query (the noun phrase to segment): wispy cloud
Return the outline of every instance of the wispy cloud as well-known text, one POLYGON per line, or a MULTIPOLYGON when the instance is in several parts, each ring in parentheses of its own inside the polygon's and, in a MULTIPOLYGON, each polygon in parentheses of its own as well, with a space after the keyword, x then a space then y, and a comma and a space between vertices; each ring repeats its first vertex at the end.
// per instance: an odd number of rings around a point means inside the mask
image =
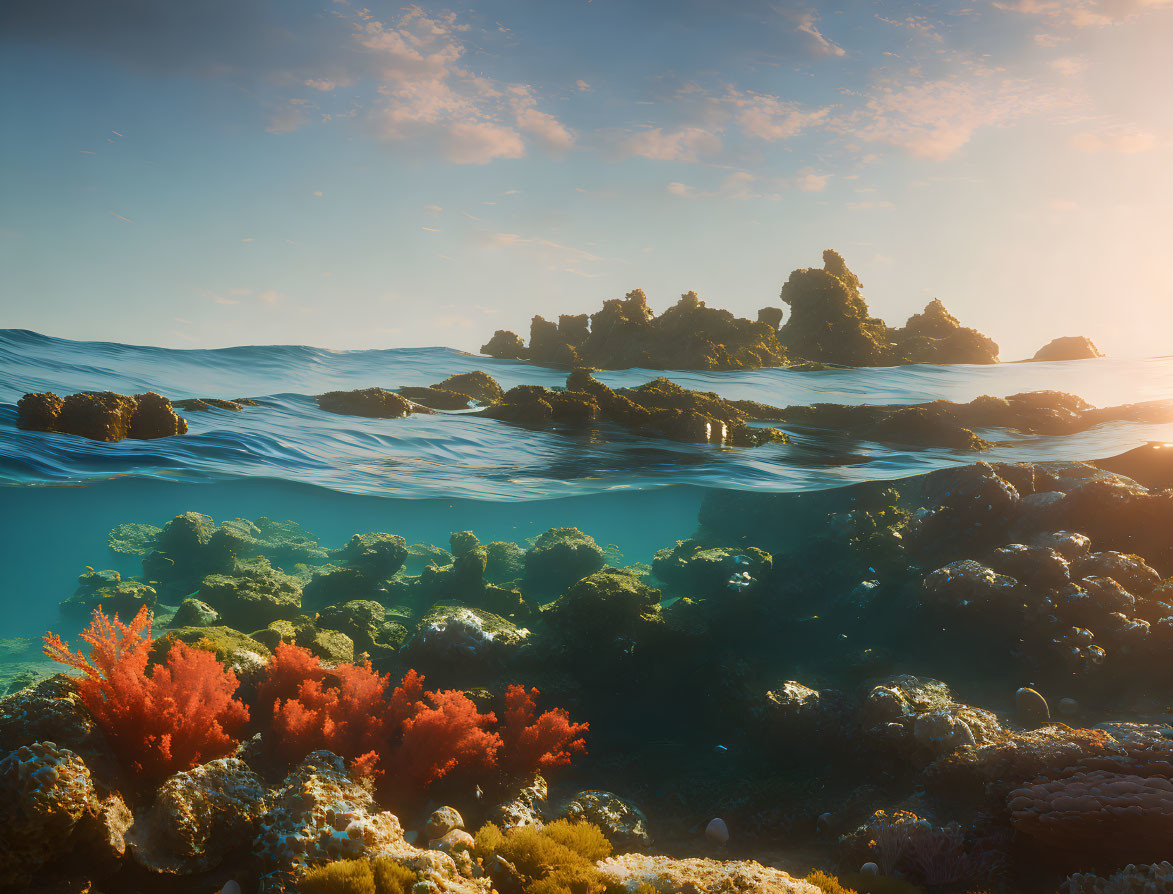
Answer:
POLYGON ((695 162, 706 156, 714 155, 722 149, 722 141, 718 135, 706 129, 698 127, 686 127, 671 132, 655 126, 627 136, 620 143, 621 155, 636 156, 658 161, 672 161, 695 162))
POLYGON ((805 12, 796 15, 796 30, 810 38, 809 45, 814 53, 818 55, 841 57, 846 55, 846 50, 823 35, 818 26, 818 18, 814 13, 805 12))

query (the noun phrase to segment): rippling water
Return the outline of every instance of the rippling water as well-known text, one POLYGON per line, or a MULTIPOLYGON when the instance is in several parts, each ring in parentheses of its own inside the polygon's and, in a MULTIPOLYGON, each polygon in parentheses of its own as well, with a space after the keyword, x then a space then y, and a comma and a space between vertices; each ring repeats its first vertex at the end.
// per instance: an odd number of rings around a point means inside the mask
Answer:
MULTIPOLYGON (((295 481, 344 492, 412 498, 543 499, 623 488, 640 489, 673 484, 779 490, 809 490, 863 480, 892 479, 975 459, 974 454, 942 449, 896 448, 809 431, 797 432, 792 445, 743 449, 681 444, 605 430, 593 433, 531 431, 494 420, 456 414, 376 420, 334 415, 319 410, 313 396, 328 390, 432 384, 455 372, 482 369, 508 387, 523 383, 560 385, 562 372, 440 348, 336 351, 300 346, 250 346, 213 350, 178 350, 100 342, 73 342, 20 330, 2 330, 0 342, 0 482, 22 484, 76 484, 128 476, 201 482, 261 478, 295 481), (69 393, 82 390, 158 391, 170 397, 258 397, 264 405, 239 412, 186 413, 191 433, 181 438, 103 444, 67 436, 20 432, 15 426, 15 402, 26 391, 69 393)), ((1068 390, 1100 406, 1173 397, 1173 357, 987 366, 930 366, 810 372, 776 369, 741 372, 674 372, 667 375, 682 386, 778 405, 832 402, 859 404, 911 404, 939 398, 961 400, 1041 389, 1068 390)), ((998 430, 981 433, 998 444, 984 459, 1090 459, 1113 455, 1150 440, 1173 438, 1173 427, 1117 422, 1064 438, 1028 436, 998 430)), ((612 387, 638 385, 661 373, 635 369, 599 375, 612 387)))

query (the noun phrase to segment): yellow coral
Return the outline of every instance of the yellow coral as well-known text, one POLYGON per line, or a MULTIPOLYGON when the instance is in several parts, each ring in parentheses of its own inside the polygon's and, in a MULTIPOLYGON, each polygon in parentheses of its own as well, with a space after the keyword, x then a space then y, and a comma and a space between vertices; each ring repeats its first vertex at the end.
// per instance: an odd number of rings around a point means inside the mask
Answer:
POLYGON ((388 857, 379 857, 371 861, 364 859, 346 860, 330 863, 311 870, 304 875, 298 887, 299 894, 409 894, 418 876, 414 871, 388 857))
POLYGON ((591 824, 561 820, 542 827, 524 826, 503 832, 493 824, 486 824, 476 832, 474 854, 486 863, 497 855, 511 863, 528 882, 525 887, 526 894, 605 894, 609 888, 608 880, 595 868, 595 862, 611 855, 612 847, 599 828, 591 824))
POLYGON ((820 889, 825 894, 856 894, 856 890, 843 886, 837 878, 819 870, 814 870, 805 877, 805 881, 809 882, 820 889))

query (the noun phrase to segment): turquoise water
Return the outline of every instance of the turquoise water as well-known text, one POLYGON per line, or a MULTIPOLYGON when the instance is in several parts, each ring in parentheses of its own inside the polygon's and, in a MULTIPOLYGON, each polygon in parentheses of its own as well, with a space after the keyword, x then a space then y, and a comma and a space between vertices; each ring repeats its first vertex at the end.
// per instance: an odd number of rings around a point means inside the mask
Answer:
MULTIPOLYGON (((492 500, 539 500, 620 489, 648 489, 674 485, 801 492, 869 480, 895 479, 973 460, 973 454, 938 448, 895 448, 809 430, 796 433, 792 443, 745 450, 637 438, 623 432, 605 430, 589 435, 527 430, 498 421, 454 414, 377 421, 320 412, 312 396, 330 390, 432 384, 455 372, 484 369, 506 388, 522 383, 560 385, 565 373, 438 348, 340 352, 300 346, 254 346, 213 350, 180 350, 56 339, 24 331, 0 330, 0 481, 4 484, 78 484, 125 477, 208 482, 263 478, 317 485, 334 491, 390 497, 492 500), (150 389, 171 397, 259 398, 264 406, 233 412, 186 413, 191 429, 185 438, 96 444, 71 437, 17 431, 14 402, 29 391, 111 390, 132 393, 150 389)), ((1173 396, 1173 357, 1153 359, 941 367, 931 366, 810 372, 775 369, 740 372, 674 372, 667 375, 685 387, 777 405, 829 402, 856 404, 911 404, 940 398, 963 401, 985 394, 1001 396, 1048 388, 1074 393, 1101 407, 1173 396)), ((1173 427, 1117 423, 1062 438, 1029 436, 1003 431, 980 432, 998 446, 982 457, 991 460, 1091 459, 1113 455, 1148 441, 1173 439, 1173 427)), ((660 374, 644 369, 599 374, 609 386, 636 386, 660 374)))
MULTIPOLYGON (((107 550, 106 533, 118 522, 161 524, 189 509, 220 519, 266 516, 296 521, 335 547, 356 531, 385 530, 418 542, 447 545, 449 531, 471 529, 483 540, 526 541, 550 527, 575 525, 616 550, 627 563, 650 562, 653 552, 695 532, 698 507, 708 489, 802 492, 903 477, 975 460, 973 453, 851 442, 816 431, 797 432, 791 445, 739 450, 639 438, 606 429, 591 435, 535 431, 459 413, 379 421, 320 412, 312 396, 333 389, 431 384, 455 372, 484 369, 507 387, 522 383, 561 384, 563 373, 441 348, 340 352, 300 346, 253 346, 215 350, 180 350, 58 339, 21 330, 0 330, 0 490, 5 508, 0 524, 6 568, 3 619, 10 635, 31 636, 58 622, 56 603, 68 596, 85 565, 138 574, 138 561, 107 550), (257 397, 263 407, 185 414, 191 430, 187 437, 103 444, 69 436, 24 432, 15 428, 15 401, 26 391, 70 392, 99 389, 132 392, 154 389, 170 397, 257 397)), ((982 393, 1001 395, 1042 388, 1072 391, 1101 406, 1173 395, 1173 357, 1144 360, 822 371, 674 372, 667 375, 686 387, 779 405, 821 402, 900 404, 943 398, 966 401, 982 393)), ((1150 440, 1173 439, 1173 427, 1119 422, 1062 439, 983 431, 998 447, 980 458, 995 460, 1093 459, 1116 454, 1150 440)), ((638 385, 658 374, 644 369, 599 374, 611 386, 638 385)))

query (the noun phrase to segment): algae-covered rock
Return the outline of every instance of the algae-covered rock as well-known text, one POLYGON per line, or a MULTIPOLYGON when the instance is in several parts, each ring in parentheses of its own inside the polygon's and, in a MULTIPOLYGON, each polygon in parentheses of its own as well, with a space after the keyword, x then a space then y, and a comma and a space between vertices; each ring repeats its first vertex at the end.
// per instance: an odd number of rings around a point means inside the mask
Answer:
POLYGON ((25 394, 18 402, 17 424, 20 429, 76 435, 94 440, 112 442, 127 438, 152 439, 184 434, 187 430, 187 422, 176 414, 169 400, 153 392, 131 396, 108 392, 83 392, 60 398, 52 393, 25 394))
POLYGON ((770 577, 773 567, 773 557, 768 553, 754 547, 739 548, 729 547, 707 547, 696 541, 677 541, 677 546, 658 551, 653 559, 652 570, 656 578, 678 592, 713 595, 726 591, 739 592, 753 587, 770 577))
POLYGON ((348 636, 340 631, 324 629, 315 631, 308 641, 305 646, 316 656, 328 665, 334 665, 342 663, 353 663, 355 656, 354 641, 348 636))
POLYGON ((434 607, 423 617, 414 633, 403 649, 405 661, 424 666, 461 666, 509 660, 530 638, 530 630, 515 625, 505 618, 483 609, 441 604, 434 607))
POLYGON ((434 410, 455 410, 468 409, 471 402, 467 396, 435 386, 429 387, 406 386, 398 389, 398 394, 412 402, 434 410))
POLYGON ((517 334, 507 330, 496 330, 490 341, 481 347, 481 353, 500 359, 510 359, 519 360, 524 359, 529 355, 524 341, 517 334))
POLYGON ((376 593, 379 581, 356 569, 327 565, 314 570, 310 581, 305 584, 302 590, 302 606, 308 611, 318 610, 330 605, 357 600, 371 599, 376 593))
POLYGON ((496 584, 514 583, 525 575, 525 550, 515 542, 507 541, 494 541, 484 545, 486 552, 486 565, 484 576, 486 582, 496 584))
POLYGON ((220 614, 205 602, 194 598, 187 598, 180 606, 171 620, 171 627, 207 627, 216 626, 221 620, 220 614))
POLYGON ((242 761, 236 758, 220 758, 170 777, 160 787, 149 810, 136 819, 128 839, 136 862, 155 873, 188 874, 206 871, 218 865, 232 852, 246 846, 255 833, 257 823, 264 808, 265 789, 259 777, 242 761))
POLYGON ((552 528, 541 534, 525 555, 525 584, 536 593, 552 594, 561 592, 569 585, 602 568, 605 562, 603 551, 591 536, 576 528, 552 528))
POLYGON ((100 607, 109 615, 117 615, 127 621, 136 614, 141 607, 154 608, 157 601, 157 592, 155 588, 141 581, 123 580, 117 571, 88 571, 79 576, 77 589, 72 595, 60 603, 63 612, 74 617, 86 617, 100 607))
POLYGON ((226 626, 188 627, 171 629, 153 641, 150 656, 151 663, 157 663, 164 660, 174 642, 181 641, 191 646, 213 652, 220 661, 243 678, 253 676, 262 669, 271 656, 270 650, 264 645, 246 634, 226 626))
POLYGON ((140 556, 145 555, 154 549, 162 529, 153 525, 138 523, 124 523, 116 526, 109 532, 107 542, 111 551, 118 554, 140 556))
POLYGON ((572 820, 592 823, 600 828, 608 840, 618 848, 628 850, 646 846, 650 841, 647 818, 634 803, 611 792, 592 790, 578 792, 560 811, 558 815, 572 820))
POLYGON ((351 638, 356 648, 368 652, 381 648, 398 648, 409 634, 403 625, 387 619, 386 610, 381 604, 372 600, 353 600, 348 602, 326 607, 318 614, 317 623, 321 627, 342 632, 351 638))
POLYGON ((319 395, 317 401, 320 408, 335 414, 387 419, 404 417, 413 413, 413 404, 408 400, 394 393, 381 388, 375 387, 344 392, 338 391, 319 395))
POLYGON ((648 625, 661 623, 659 590, 651 588, 630 572, 608 568, 583 578, 569 588, 564 595, 544 610, 543 614, 567 641, 610 639, 617 637, 634 640, 643 633, 648 625))
POLYGON ((386 533, 377 532, 353 535, 346 545, 329 553, 330 561, 357 571, 375 580, 390 578, 402 567, 407 557, 407 544, 403 537, 386 533))
POLYGON ((478 370, 452 375, 432 387, 463 395, 473 400, 485 403, 493 403, 499 401, 502 397, 504 392, 500 385, 493 377, 482 371, 478 370))
POLYGON ((233 575, 215 574, 205 577, 199 589, 199 598, 218 613, 227 625, 243 629, 258 629, 275 620, 291 618, 301 613, 301 590, 294 579, 288 575, 265 566, 244 568, 233 575))

